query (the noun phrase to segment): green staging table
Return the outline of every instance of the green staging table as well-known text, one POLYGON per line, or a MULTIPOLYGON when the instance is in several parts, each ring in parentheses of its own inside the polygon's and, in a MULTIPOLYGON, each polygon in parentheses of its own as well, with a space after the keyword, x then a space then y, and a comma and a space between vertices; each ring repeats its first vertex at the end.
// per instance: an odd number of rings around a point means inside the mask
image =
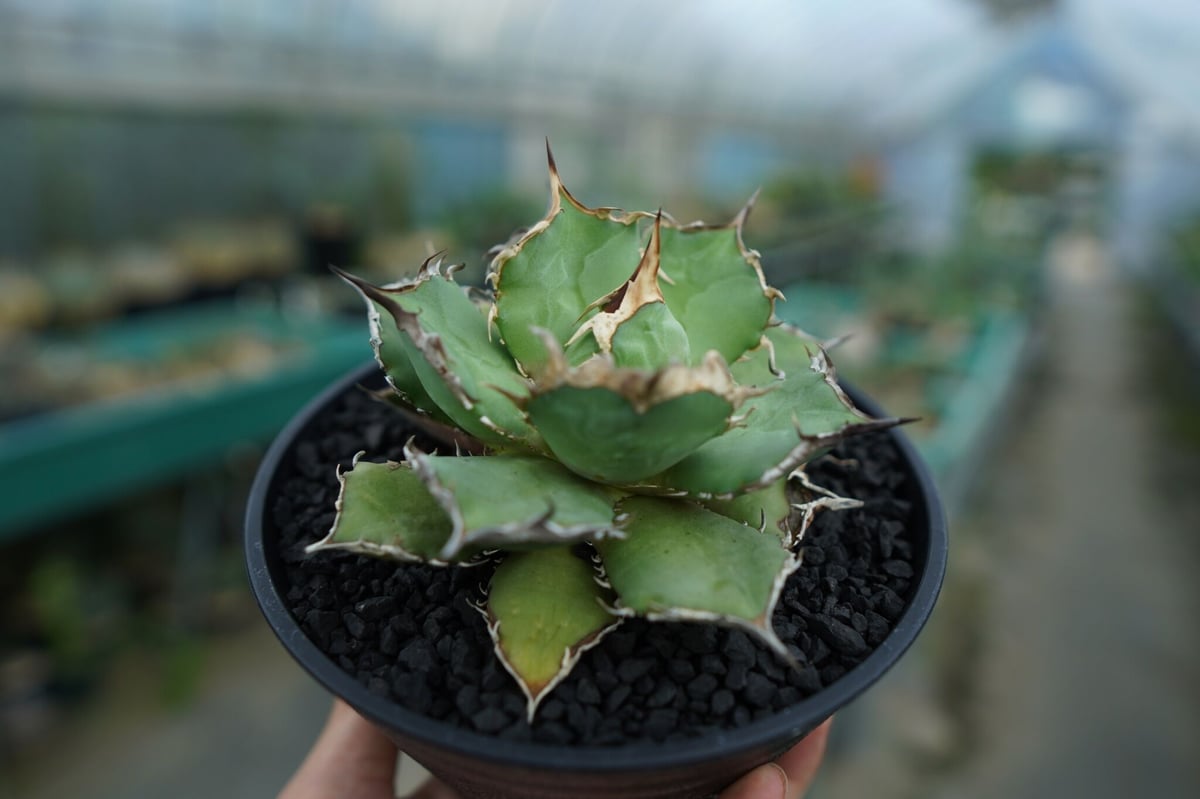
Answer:
POLYGON ((99 358, 155 360, 208 340, 219 347, 232 330, 239 330, 277 348, 268 368, 260 374, 188 381, 165 385, 133 396, 47 412, 0 424, 0 541, 29 532, 56 519, 113 502, 135 490, 174 479, 219 462, 235 447, 268 441, 305 401, 330 381, 370 356, 365 325, 354 320, 314 314, 285 313, 272 306, 248 306, 225 301, 124 320, 89 333, 85 351, 99 358))
MULTIPOLYGON (((914 443, 932 468, 949 511, 959 510, 987 457, 989 446, 1006 421, 1007 405, 1038 343, 1036 329, 1029 316, 1004 309, 982 310, 964 347, 938 363, 932 363, 903 331, 891 331, 882 349, 882 358, 897 369, 913 369, 927 375, 926 396, 937 425, 922 435, 914 435, 914 443)), ((845 286, 801 285, 783 289, 789 301, 775 306, 778 317, 820 336, 845 334, 847 322, 863 322, 864 295, 845 286)), ((890 413, 910 413, 905 408, 886 408, 890 413)))

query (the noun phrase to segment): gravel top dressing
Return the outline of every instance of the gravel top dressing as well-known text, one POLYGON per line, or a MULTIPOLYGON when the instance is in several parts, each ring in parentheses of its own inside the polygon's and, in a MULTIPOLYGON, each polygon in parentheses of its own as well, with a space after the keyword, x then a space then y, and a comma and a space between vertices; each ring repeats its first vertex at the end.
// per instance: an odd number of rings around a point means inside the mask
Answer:
MULTIPOLYGON (((905 606, 913 576, 909 492, 898 450, 884 433, 852 438, 807 469, 814 483, 865 503, 862 509, 820 512, 803 540, 803 565, 788 579, 775 611, 774 627, 803 668, 795 670, 743 632, 704 624, 627 621, 585 654, 570 675, 543 701, 532 726, 526 720, 526 701, 516 683, 495 658, 483 618, 476 608, 494 565, 443 568, 396 563, 341 553, 302 554, 304 546, 325 536, 333 521, 338 490, 335 466, 347 468, 359 450, 370 460, 403 460, 402 447, 414 431, 393 409, 355 390, 344 395, 298 439, 267 502, 287 572, 282 589, 291 612, 312 641, 374 693, 389 697, 411 710, 452 725, 508 739, 554 744, 598 746, 688 738, 734 728, 784 708, 832 683, 861 661, 886 637, 905 606)), ((420 447, 431 451, 437 443, 417 436, 420 447)))

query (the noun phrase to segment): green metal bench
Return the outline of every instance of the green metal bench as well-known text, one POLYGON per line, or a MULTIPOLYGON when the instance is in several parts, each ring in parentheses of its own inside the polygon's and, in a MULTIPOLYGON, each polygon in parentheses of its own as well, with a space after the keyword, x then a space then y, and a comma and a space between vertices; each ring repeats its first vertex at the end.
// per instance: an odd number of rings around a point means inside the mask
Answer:
POLYGON ((364 359, 368 351, 362 324, 330 316, 285 314, 272 306, 244 306, 229 300, 119 321, 88 334, 88 352, 102 358, 155 360, 169 357, 172 350, 208 339, 218 341, 232 328, 250 329, 268 341, 287 345, 269 369, 261 375, 189 382, 149 390, 132 397, 46 412, 0 425, 0 542, 24 534, 62 517, 109 504, 138 489, 173 480, 221 461, 233 446, 266 442, 314 392, 364 359))

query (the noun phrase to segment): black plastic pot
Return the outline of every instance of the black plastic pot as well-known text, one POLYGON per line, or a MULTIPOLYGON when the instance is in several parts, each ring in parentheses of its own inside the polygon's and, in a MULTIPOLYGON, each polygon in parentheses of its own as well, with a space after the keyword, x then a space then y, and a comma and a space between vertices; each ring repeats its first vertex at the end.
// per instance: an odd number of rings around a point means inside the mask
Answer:
MULTIPOLYGON (((277 550, 277 534, 267 520, 268 502, 279 468, 303 429, 342 393, 381 379, 373 362, 353 371, 311 402, 293 418, 271 446, 259 470, 249 502, 246 523, 246 554, 251 587, 268 622, 285 647, 320 683, 386 732, 403 750, 468 799, 619 799, 678 799, 711 795, 754 767, 777 756, 879 679, 912 644, 933 608, 944 574, 948 546, 946 522, 929 472, 904 435, 894 429, 889 433, 902 453, 913 491, 907 498, 914 504, 914 590, 891 634, 864 661, 827 688, 774 715, 734 730, 691 740, 619 747, 560 747, 488 737, 429 719, 374 694, 315 646, 288 611, 279 589, 283 568, 277 550)), ((870 414, 881 415, 873 403, 851 390, 855 402, 870 414)))

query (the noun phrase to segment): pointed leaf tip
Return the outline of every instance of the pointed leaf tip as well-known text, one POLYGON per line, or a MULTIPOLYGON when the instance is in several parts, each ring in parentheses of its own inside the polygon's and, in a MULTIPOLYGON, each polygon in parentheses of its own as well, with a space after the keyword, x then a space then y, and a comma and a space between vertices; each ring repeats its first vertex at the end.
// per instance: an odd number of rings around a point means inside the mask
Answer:
POLYGON ((544 341, 548 353, 543 370, 534 374, 535 388, 525 409, 552 453, 570 469, 590 479, 624 485, 644 480, 666 469, 727 429, 731 415, 751 393, 735 384, 721 356, 714 352, 696 368, 678 364, 655 370, 615 367, 612 357, 598 356, 573 369, 567 366, 554 340, 544 341))
POLYGON ((759 186, 751 195, 732 220, 731 225, 738 233, 740 240, 741 234, 760 196, 762 190, 759 186))
POLYGON ((326 549, 341 549, 356 553, 405 561, 422 561, 438 565, 446 565, 437 556, 451 530, 450 520, 411 469, 404 464, 390 462, 381 464, 360 460, 363 453, 358 453, 349 471, 338 470, 339 494, 335 503, 336 515, 327 537, 306 547, 306 555, 326 549))
POLYGON ((767 338, 771 346, 761 346, 731 368, 740 384, 770 387, 770 391, 749 400, 743 408, 744 423, 714 438, 656 479, 658 483, 696 496, 725 498, 768 485, 849 436, 885 429, 900 423, 900 419, 872 419, 855 407, 840 387, 828 359, 812 356, 812 340, 787 327, 768 328, 767 338), (773 372, 787 375, 781 381, 773 372))
POLYGON ((598 583, 592 566, 574 555, 568 546, 509 554, 497 568, 491 582, 487 606, 488 626, 498 658, 526 695, 528 717, 531 722, 540 703, 570 672, 584 651, 594 646, 610 631, 620 624, 621 619, 605 609, 612 603, 612 592, 598 583))
POLYGON ((738 627, 750 632, 787 660, 791 657, 770 626, 772 613, 786 579, 798 565, 797 559, 786 549, 779 536, 766 534, 688 501, 636 496, 624 499, 618 507, 620 523, 629 534, 625 539, 597 543, 609 581, 620 598, 619 608, 651 620, 704 621, 738 627))
POLYGON ((528 393, 528 383, 506 350, 489 336, 489 323, 463 288, 441 273, 441 262, 433 255, 413 280, 382 288, 349 274, 345 277, 367 301, 378 358, 394 386, 424 410, 438 409, 465 431, 491 446, 518 446, 537 451, 540 441, 510 397, 528 393), (392 325, 379 324, 381 317, 391 316, 392 325))

